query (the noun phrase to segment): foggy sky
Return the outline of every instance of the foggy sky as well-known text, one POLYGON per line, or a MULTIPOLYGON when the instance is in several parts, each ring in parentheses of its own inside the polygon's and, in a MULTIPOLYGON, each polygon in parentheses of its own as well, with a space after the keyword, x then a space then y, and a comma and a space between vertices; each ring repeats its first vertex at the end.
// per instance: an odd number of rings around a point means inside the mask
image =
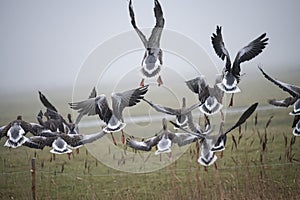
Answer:
MULTIPOLYGON (((124 0, 94 1, 54 0, 43 1, 39 0, 0 0, 0 63, 1 69, 0 90, 2 94, 14 93, 24 89, 36 91, 42 89, 72 87, 78 73, 85 60, 97 46, 119 34, 132 30, 128 12, 128 1, 124 0)), ((298 0, 277 1, 269 0, 255 0, 249 1, 231 0, 227 1, 179 0, 160 0, 166 21, 165 28, 178 32, 190 38, 203 47, 216 65, 223 66, 223 62, 216 56, 211 44, 210 36, 219 24, 223 27, 222 31, 226 46, 233 60, 237 51, 256 37, 265 32, 270 39, 269 44, 261 55, 250 62, 262 64, 269 71, 281 69, 286 70, 290 67, 300 67, 298 46, 300 42, 300 4, 298 0)), ((133 4, 136 15, 136 20, 139 27, 144 28, 151 28, 155 24, 153 13, 153 1, 147 0, 133 0, 133 4)))

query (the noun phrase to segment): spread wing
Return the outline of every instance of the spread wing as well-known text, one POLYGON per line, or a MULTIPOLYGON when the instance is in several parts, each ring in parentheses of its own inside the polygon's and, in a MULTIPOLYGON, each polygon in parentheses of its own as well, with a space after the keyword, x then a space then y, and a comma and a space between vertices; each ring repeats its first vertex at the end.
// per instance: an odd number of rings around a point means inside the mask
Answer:
POLYGON ((29 140, 26 141, 26 142, 21 145, 24 146, 31 148, 38 149, 42 149, 46 146, 44 145, 42 145, 38 143, 35 143, 29 140))
POLYGON ((95 109, 93 102, 95 103, 97 94, 95 87, 94 86, 88 98, 89 100, 88 102, 86 99, 85 103, 79 103, 81 102, 75 103, 69 103, 72 109, 73 105, 75 110, 76 110, 75 107, 84 107, 87 108, 81 111, 83 112, 80 112, 75 121, 75 124, 79 124, 79 123, 81 119, 84 115, 95 115, 96 113, 95 109), (95 110, 95 114, 94 112, 95 110), (91 100, 92 99, 94 100, 91 100))
POLYGON ((273 83, 278 86, 282 89, 287 92, 292 96, 295 97, 299 97, 300 95, 300 88, 297 86, 296 86, 282 82, 274 78, 273 78, 264 72, 264 70, 260 67, 258 67, 263 74, 265 78, 272 82, 273 83))
POLYGON ((275 106, 286 107, 287 107, 295 103, 297 99, 298 98, 291 97, 289 97, 283 100, 278 100, 272 99, 268 100, 268 103, 275 106))
POLYGON ((180 114, 180 110, 179 109, 175 109, 167 107, 161 105, 155 104, 150 101, 146 100, 148 99, 142 99, 146 102, 153 108, 158 112, 160 112, 171 115, 178 115, 180 114))
POLYGON ((132 1, 130 0, 129 3, 129 12, 131 20, 131 23, 133 27, 137 33, 141 40, 145 48, 147 48, 147 44, 148 44, 147 40, 145 36, 137 26, 136 24, 134 11, 133 10, 132 1))
POLYGON ((177 143, 179 147, 184 146, 190 144, 198 140, 199 138, 197 136, 187 133, 170 133, 169 131, 169 139, 173 140, 172 141, 172 143, 177 143))
POLYGON ((52 144, 57 137, 57 136, 50 137, 38 136, 33 136, 29 138, 28 145, 30 148, 30 145, 35 146, 35 148, 42 149, 46 146, 47 146, 51 147, 52 145, 52 144))
POLYGON ((53 111, 57 112, 57 110, 48 100, 40 91, 38 91, 40 100, 45 107, 53 111))
POLYGON ((210 94, 209 93, 209 87, 204 78, 204 76, 202 76, 186 81, 186 84, 190 90, 197 94, 198 94, 199 101, 202 103, 204 103, 206 99, 207 99, 210 94))
POLYGON ((9 128, 6 127, 11 126, 10 123, 9 125, 5 125, 0 128, 0 137, 1 135, 0 139, 5 136, 6 136, 7 132, 9 128))
POLYGON ((266 33, 263 34, 251 42, 246 46, 239 50, 235 58, 233 65, 232 71, 234 75, 239 76, 240 74, 240 63, 251 60, 252 59, 260 54, 266 46, 267 44, 268 38, 266 38, 266 33))
POLYGON ((244 112, 236 123, 235 125, 230 128, 224 133, 222 134, 226 134, 228 133, 234 129, 238 127, 246 121, 253 113, 256 109, 258 105, 258 103, 255 103, 253 104, 244 112))
POLYGON ((199 139, 205 138, 205 135, 201 132, 203 131, 199 132, 201 131, 198 132, 196 129, 196 132, 187 130, 188 129, 185 129, 180 126, 174 122, 172 121, 169 122, 172 124, 177 128, 185 132, 186 133, 190 134, 195 136, 199 139))
POLYGON ((136 140, 132 137, 126 139, 126 144, 130 147, 137 150, 148 151, 149 151, 153 148, 152 147, 157 145, 160 140, 161 136, 160 135, 158 136, 154 136, 147 139, 143 141, 138 141, 136 140))
POLYGON ((159 0, 155 0, 154 15, 155 13, 156 23, 149 38, 148 46, 146 47, 151 48, 159 48, 160 46, 160 40, 161 36, 165 21, 163 17, 163 12, 161 6, 158 1, 159 0))
POLYGON ((214 32, 211 38, 212 44, 214 49, 216 53, 223 61, 226 56, 226 71, 229 71, 231 66, 231 63, 230 56, 225 46, 222 35, 221 30, 222 32, 222 27, 217 25, 216 32, 215 34, 214 32))
POLYGON ((102 137, 106 134, 104 131, 102 131, 95 133, 86 135, 78 134, 73 135, 69 134, 61 134, 60 136, 63 140, 67 142, 67 144, 71 146, 72 147, 76 147, 89 143, 93 142, 102 137))
MULTIPOLYGON (((107 123, 108 123, 109 120, 112 114, 112 113, 111 109, 110 109, 105 95, 101 95, 95 98, 90 98, 86 100, 79 102, 73 103, 69 103, 70 107, 73 109, 78 111, 79 115, 77 118, 78 120, 79 116, 81 116, 80 118, 85 115, 90 116, 98 114, 100 118, 100 119, 107 123)), ((78 121, 77 119, 75 123, 78 121)))
POLYGON ((112 109, 114 114, 118 119, 122 119, 122 113, 125 107, 130 107, 135 105, 140 102, 140 100, 144 98, 144 96, 148 90, 148 85, 134 89, 130 90, 120 93, 114 93, 111 95, 112 101, 112 109))
POLYGON ((21 120, 20 122, 20 126, 21 126, 25 133, 32 132, 33 132, 31 124, 25 121, 21 120))
POLYGON ((96 112, 99 116, 101 120, 103 120, 107 125, 112 115, 112 111, 109 106, 108 103, 107 99, 105 95, 100 95, 96 100, 96 104, 97 104, 96 108, 96 112))
POLYGON ((93 142, 99 139, 105 135, 107 133, 103 131, 102 131, 95 133, 86 135, 82 135, 81 140, 80 139, 81 144, 85 144, 93 142))

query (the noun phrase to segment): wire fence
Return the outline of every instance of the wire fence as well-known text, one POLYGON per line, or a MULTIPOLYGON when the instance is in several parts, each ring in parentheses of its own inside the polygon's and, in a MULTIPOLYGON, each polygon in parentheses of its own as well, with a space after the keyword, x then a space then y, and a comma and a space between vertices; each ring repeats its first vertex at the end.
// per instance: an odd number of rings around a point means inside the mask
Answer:
MULTIPOLYGON (((164 168, 148 173, 129 173, 108 167, 95 158, 83 147, 78 155, 75 151, 70 160, 66 155, 57 156, 55 161, 47 149, 42 151, 25 148, 9 149, 0 147, 0 172, 1 176, 0 183, 0 194, 2 199, 35 199, 56 199, 188 199, 299 199, 300 177, 300 141, 290 134, 290 128, 285 121, 281 123, 281 119, 273 119, 268 115, 260 125, 255 126, 254 121, 235 131, 228 139, 226 149, 223 154, 217 153, 218 159, 215 165, 206 168, 199 165, 198 160, 197 146, 192 144, 179 159, 172 162, 164 168), (32 191, 33 185, 31 161, 35 157, 35 196, 32 191), (266 127, 267 119, 272 119, 272 126, 266 127), (237 143, 235 145, 231 137, 235 137, 237 143)), ((124 168, 132 159, 128 159, 124 164, 124 168)), ((3 146, 3 139, 0 145, 3 146)), ((125 151, 132 151, 130 148, 125 151)))

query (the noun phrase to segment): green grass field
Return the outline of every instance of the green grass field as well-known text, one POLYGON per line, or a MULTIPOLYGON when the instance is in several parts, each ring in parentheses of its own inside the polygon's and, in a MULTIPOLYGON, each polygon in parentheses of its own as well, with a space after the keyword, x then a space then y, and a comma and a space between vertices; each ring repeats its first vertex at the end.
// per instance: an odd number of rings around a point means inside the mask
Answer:
MULTIPOLYGON (((140 152, 135 153, 129 148, 125 150, 125 146, 119 145, 119 153, 125 154, 124 158, 108 154, 107 159, 112 159, 119 170, 114 169, 105 165, 95 158, 91 154, 85 147, 81 148, 78 155, 74 150, 70 160, 67 155, 56 156, 54 161, 48 147, 41 151, 22 147, 15 149, 4 148, 5 137, 0 140, 0 195, 1 199, 32 199, 31 184, 31 159, 36 156, 36 199, 300 199, 300 138, 293 137, 291 125, 293 117, 288 114, 291 108, 260 111, 256 111, 241 128, 233 131, 228 137, 226 148, 222 155, 217 153, 218 159, 216 165, 205 168, 197 164, 198 154, 198 148, 196 143, 190 145, 180 158, 161 169, 147 173, 129 173, 121 170, 130 167, 133 162, 141 157, 140 152), (274 116, 269 126, 265 128, 270 116, 274 116), (254 126, 254 117, 257 112, 258 124, 254 126), (233 139, 237 140, 237 146, 233 144, 233 139)), ((276 97, 286 97, 286 94, 260 77, 258 81, 250 78, 241 81, 241 87, 244 92, 235 96, 235 106, 248 106, 256 101, 262 105, 266 105, 266 99, 276 97)), ((2 99, 0 121, 2 126, 16 117, 17 114, 23 114, 25 120, 31 121, 35 120, 35 116, 42 107, 36 96, 19 99, 15 98, 11 100, 7 97, 2 99)), ((44 91, 50 99, 59 109, 64 116, 68 111, 66 103, 72 101, 72 95, 68 93, 63 96, 51 91, 44 91)), ((242 113, 237 113, 226 116, 225 128, 231 126, 242 113)), ((139 115, 143 113, 154 113, 154 110, 141 110, 142 106, 131 110, 125 115, 139 115)), ((144 131, 150 134, 161 129, 161 126, 159 122, 157 125, 149 127, 144 131)), ((160 98, 160 104, 170 104, 179 106, 177 101, 171 101, 167 98, 160 98)), ((189 93, 188 100, 189 104, 195 103, 196 97, 189 93)), ((128 126, 128 130, 138 134, 141 130, 128 126)), ((161 162, 168 162, 166 154, 157 160, 161 162)), ((82 131, 87 132, 99 130, 95 127, 82 131)), ((176 94, 180 94, 179 98, 187 93, 180 93, 174 89, 176 94)), ((108 136, 100 140, 112 140, 108 136)), ((83 96, 87 96, 89 92, 84 92, 83 96)), ((154 150, 149 154, 154 157, 154 150)), ((146 97, 152 99, 151 93, 146 97)), ((157 96, 158 90, 152 93, 157 96)), ((117 140, 120 134, 116 134, 117 140)))
MULTIPOLYGON (((8 149, 3 147, 4 139, 1 140, 0 148, 1 170, 0 193, 2 199, 31 199, 31 177, 30 166, 31 160, 36 154, 36 193, 37 199, 167 199, 271 199, 296 199, 300 197, 298 191, 300 187, 300 153, 300 140, 296 139, 295 144, 290 144, 294 138, 291 133, 290 123, 292 118, 287 111, 281 110, 258 112, 258 124, 254 126, 254 116, 249 119, 247 125, 241 126, 241 133, 237 129, 228 138, 228 142, 222 158, 218 152, 218 159, 215 166, 211 166, 206 169, 197 163, 198 156, 196 144, 192 144, 180 158, 166 167, 157 171, 146 173, 133 174, 115 170, 104 165, 91 156, 85 148, 81 148, 79 154, 74 153, 70 161, 66 155, 57 156, 54 161, 47 147, 42 151, 23 147, 16 149, 8 149), (268 120, 271 115, 275 115, 269 127, 264 129, 268 120), (232 142, 232 136, 239 142, 236 148, 232 142)), ((239 115, 234 114, 227 117, 228 125, 232 119, 236 119, 239 115)), ((131 160, 121 164, 125 165, 131 160)), ((126 150, 132 152, 131 148, 126 150)))

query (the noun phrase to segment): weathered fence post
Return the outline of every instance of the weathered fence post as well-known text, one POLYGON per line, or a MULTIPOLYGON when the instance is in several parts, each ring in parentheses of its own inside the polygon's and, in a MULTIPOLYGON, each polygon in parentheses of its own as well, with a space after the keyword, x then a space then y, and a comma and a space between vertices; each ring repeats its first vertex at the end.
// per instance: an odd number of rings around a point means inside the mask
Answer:
POLYGON ((32 188, 31 186, 32 194, 32 199, 35 200, 36 200, 36 178, 35 169, 36 171, 35 162, 36 158, 32 158, 31 161, 31 168, 32 184, 32 188))

